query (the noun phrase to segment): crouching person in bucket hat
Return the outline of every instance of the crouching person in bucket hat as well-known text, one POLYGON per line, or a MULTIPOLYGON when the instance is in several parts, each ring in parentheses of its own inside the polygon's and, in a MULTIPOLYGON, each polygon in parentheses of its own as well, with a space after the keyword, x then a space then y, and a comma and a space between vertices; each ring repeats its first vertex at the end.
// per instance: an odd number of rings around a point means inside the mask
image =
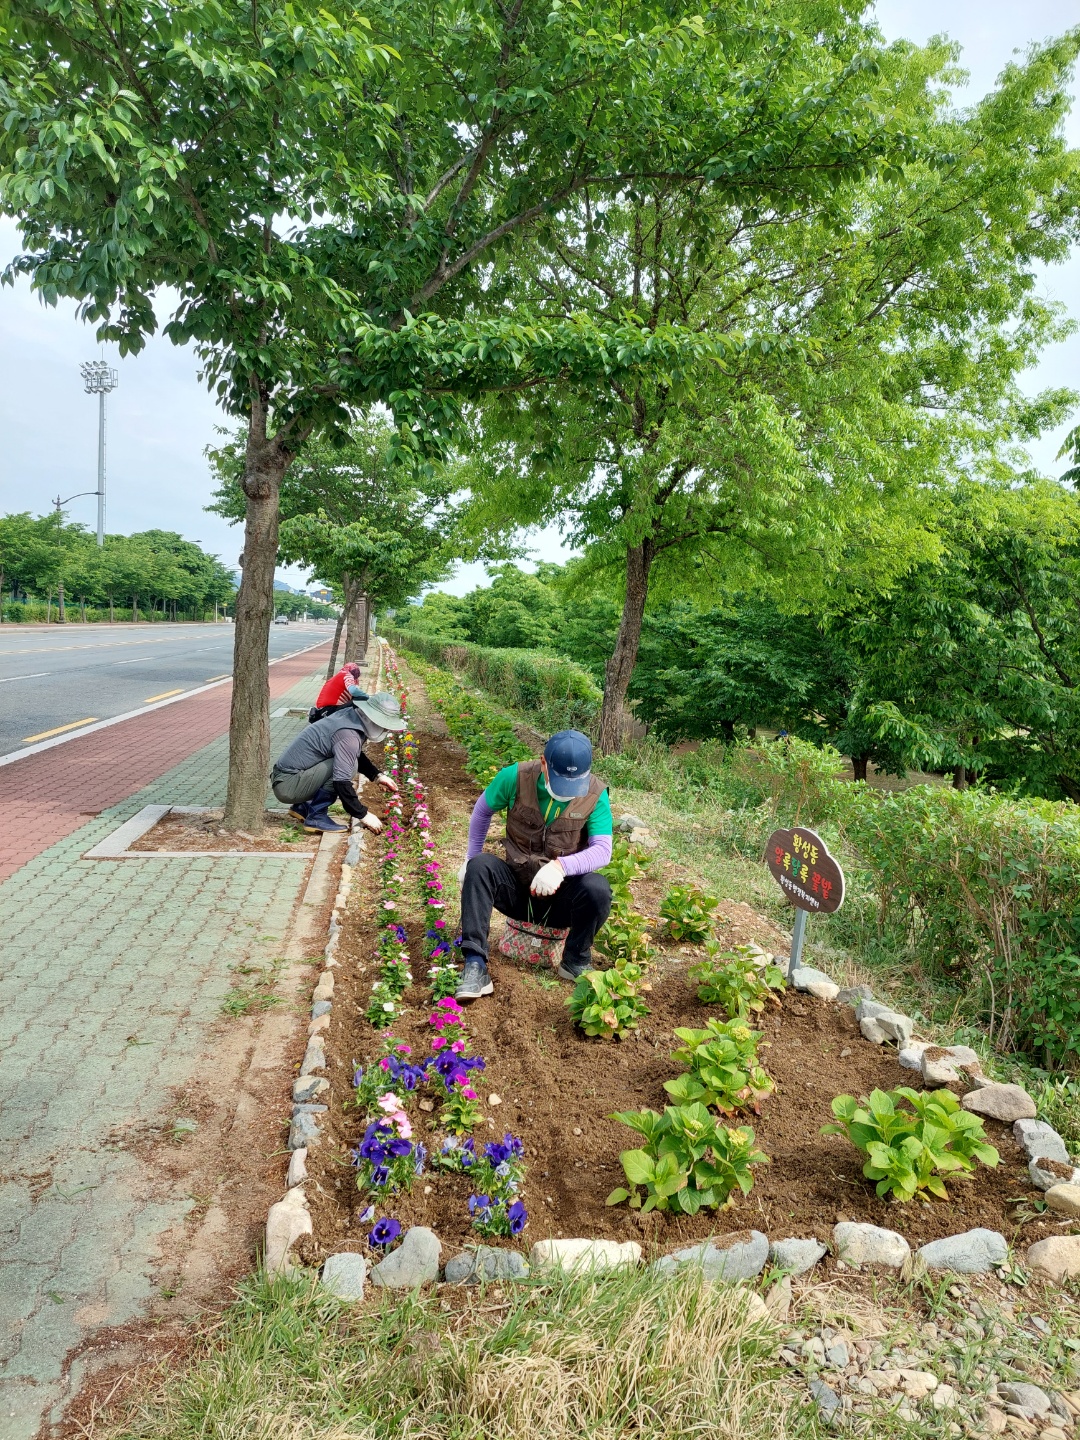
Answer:
POLYGON ((591 942, 611 911, 612 895, 608 880, 596 872, 610 861, 612 849, 612 815, 606 788, 591 772, 592 746, 585 734, 568 729, 551 737, 540 760, 510 765, 499 772, 476 802, 470 822, 467 858, 460 869, 463 975, 456 998, 475 999, 494 992, 488 965, 488 932, 493 908, 509 918, 569 930, 558 975, 572 982, 591 967, 591 942), (496 811, 506 810, 505 860, 482 850, 492 818, 496 811))
POLYGON ((392 777, 380 771, 363 750, 365 743, 383 741, 388 734, 404 731, 406 725, 398 699, 387 691, 369 695, 353 686, 348 693, 352 701, 304 729, 283 752, 271 771, 271 788, 278 799, 290 805, 289 815, 300 822, 308 833, 345 831, 346 827, 329 818, 328 809, 337 798, 348 814, 376 833, 382 828, 382 820, 362 803, 355 788, 354 777, 358 772, 393 792, 398 788, 392 777))

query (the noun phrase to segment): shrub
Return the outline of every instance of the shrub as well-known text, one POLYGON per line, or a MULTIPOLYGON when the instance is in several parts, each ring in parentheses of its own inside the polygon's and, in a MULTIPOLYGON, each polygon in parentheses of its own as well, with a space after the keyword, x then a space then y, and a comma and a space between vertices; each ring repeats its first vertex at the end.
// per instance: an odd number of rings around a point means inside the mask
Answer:
POLYGON ((712 941, 708 959, 690 968, 688 972, 690 979, 697 983, 697 998, 704 1003, 719 1004, 731 1018, 762 1012, 767 1003, 779 1004, 778 992, 785 990, 785 978, 780 968, 772 964, 760 965, 746 947, 738 947, 721 953, 718 942, 712 941))
POLYGON ((639 1020, 648 1013, 648 1007, 641 998, 641 992, 650 990, 650 986, 643 981, 641 966, 627 962, 621 962, 607 971, 589 971, 579 978, 566 1002, 574 1022, 587 1036, 622 1039, 629 1030, 636 1029, 639 1020))
POLYGON ((481 785, 486 786, 499 770, 512 763, 532 758, 532 751, 517 736, 512 724, 483 699, 466 691, 446 672, 426 664, 411 653, 407 658, 424 682, 429 698, 443 716, 451 735, 465 747, 467 753, 465 768, 481 785))
POLYGON ((551 729, 578 728, 587 731, 595 730, 603 695, 588 672, 574 662, 533 650, 493 648, 461 642, 448 643, 420 633, 390 629, 384 632, 392 644, 405 649, 435 665, 460 672, 513 708, 526 711, 551 729))
POLYGON ((711 1018, 704 1029, 677 1027, 673 1033, 683 1043, 671 1056, 687 1068, 687 1073, 665 1083, 664 1088, 680 1104, 697 1102, 730 1114, 740 1107, 756 1107, 776 1086, 758 1062, 757 1047, 762 1032, 752 1030, 743 1020, 720 1021, 711 1018))
POLYGON ((673 941, 699 944, 710 936, 711 915, 719 903, 718 898, 705 893, 697 886, 672 886, 662 902, 659 910, 664 934, 673 941))
POLYGON ((620 1157, 629 1188, 616 1188, 606 1199, 609 1206, 628 1200, 631 1207, 647 1212, 656 1209, 693 1215, 703 1208, 717 1208, 726 1204, 736 1186, 744 1195, 753 1188, 752 1165, 769 1162, 763 1152, 754 1149, 754 1131, 748 1127, 726 1128, 700 1103, 674 1107, 666 1107, 662 1115, 654 1111, 618 1112, 611 1117, 639 1132, 646 1139, 643 1148, 621 1152, 620 1157), (639 1188, 644 1188, 644 1201, 639 1188))
POLYGON ((947 1200, 948 1193, 942 1176, 969 1173, 978 1162, 994 1168, 1000 1159, 997 1150, 987 1142, 981 1119, 963 1108, 952 1091, 918 1092, 904 1086, 890 1092, 875 1091, 858 1102, 850 1095, 838 1096, 831 1105, 838 1122, 822 1127, 822 1133, 843 1135, 868 1157, 862 1173, 876 1182, 877 1195, 907 1201, 923 1191, 947 1200))
POLYGON ((1080 807, 1038 799, 1016 800, 991 793, 924 786, 893 794, 851 786, 840 817, 845 836, 878 899, 880 920, 902 924, 910 943, 938 976, 972 992, 974 1003, 999 1050, 1020 1049, 1040 1057, 1047 1068, 1075 1066, 1080 1055, 1080 807))

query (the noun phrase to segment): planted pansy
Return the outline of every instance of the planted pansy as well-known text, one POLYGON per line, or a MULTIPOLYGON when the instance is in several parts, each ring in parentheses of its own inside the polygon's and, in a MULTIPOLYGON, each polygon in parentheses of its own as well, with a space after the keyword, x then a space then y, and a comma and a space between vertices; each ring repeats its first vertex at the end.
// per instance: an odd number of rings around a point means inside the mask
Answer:
POLYGON ((387 1217, 376 1221, 368 1237, 370 1244, 383 1248, 387 1247, 400 1237, 402 1228, 400 1222, 395 1219, 387 1217))

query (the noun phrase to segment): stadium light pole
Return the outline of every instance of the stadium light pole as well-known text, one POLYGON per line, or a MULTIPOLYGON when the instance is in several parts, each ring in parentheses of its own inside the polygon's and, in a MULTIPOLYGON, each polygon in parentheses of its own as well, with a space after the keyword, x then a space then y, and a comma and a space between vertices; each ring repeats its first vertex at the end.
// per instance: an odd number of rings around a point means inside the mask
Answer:
POLYGON ((99 547, 103 546, 105 521, 105 446, 106 424, 106 395, 118 386, 118 372, 103 360, 83 362, 80 368, 86 393, 99 395, 98 484, 96 492, 98 499, 96 543, 99 547))

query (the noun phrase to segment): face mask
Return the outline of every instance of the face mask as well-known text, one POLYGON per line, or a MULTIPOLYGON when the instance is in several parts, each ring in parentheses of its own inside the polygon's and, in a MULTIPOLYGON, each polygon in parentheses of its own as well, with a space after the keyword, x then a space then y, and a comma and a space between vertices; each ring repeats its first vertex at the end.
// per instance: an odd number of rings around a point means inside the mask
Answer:
POLYGON ((387 730, 374 724, 371 720, 364 716, 364 722, 365 730, 369 739, 373 742, 377 743, 385 740, 388 733, 387 730))

